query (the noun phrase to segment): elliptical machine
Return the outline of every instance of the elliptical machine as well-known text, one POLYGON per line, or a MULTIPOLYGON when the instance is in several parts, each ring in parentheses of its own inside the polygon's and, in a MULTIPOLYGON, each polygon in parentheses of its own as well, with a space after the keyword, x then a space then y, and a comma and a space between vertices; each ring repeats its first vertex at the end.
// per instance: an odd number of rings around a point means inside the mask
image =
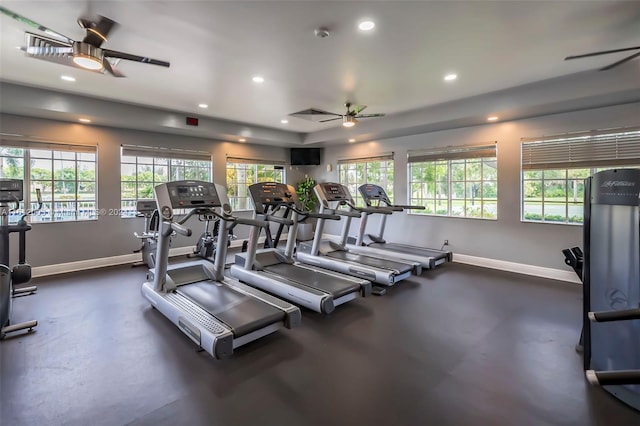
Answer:
POLYGON ((26 210, 16 225, 9 225, 9 214, 19 208, 19 204, 23 199, 23 181, 18 179, 12 179, 0 178, 0 233, 1 237, 0 248, 0 339, 4 339, 8 333, 27 329, 30 333, 37 325, 37 321, 33 320, 15 324, 10 324, 10 319, 13 297, 33 294, 37 291, 37 287, 33 286, 16 289, 16 285, 26 283, 31 280, 31 266, 26 263, 26 232, 33 228, 24 219, 29 215, 40 210, 42 206, 41 194, 39 189, 36 190, 38 202, 38 208, 34 210, 26 210), (12 268, 8 267, 10 260, 10 242, 9 238, 11 233, 19 233, 19 262, 12 268))
POLYGON ((139 266, 146 265, 149 269, 154 268, 158 237, 159 216, 155 200, 138 200, 136 206, 137 213, 136 216, 144 218, 144 231, 140 234, 134 231, 134 236, 142 241, 140 249, 134 251, 134 253, 141 253, 142 260, 133 264, 132 266, 139 266))
MULTIPOLYGON (((189 254, 188 257, 198 257, 209 261, 214 262, 218 242, 219 226, 219 220, 210 209, 196 209, 196 213, 198 220, 204 222, 204 229, 198 240, 192 254, 189 254)), ((232 239, 236 239, 234 235, 230 233, 227 240, 227 249, 230 245, 232 239)))

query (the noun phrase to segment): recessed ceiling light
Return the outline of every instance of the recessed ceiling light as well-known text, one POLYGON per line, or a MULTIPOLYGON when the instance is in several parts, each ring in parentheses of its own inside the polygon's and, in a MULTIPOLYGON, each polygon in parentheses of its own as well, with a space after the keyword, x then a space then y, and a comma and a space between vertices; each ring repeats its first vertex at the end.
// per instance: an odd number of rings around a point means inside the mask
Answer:
POLYGON ((496 121, 500 118, 497 116, 489 116, 487 119, 487 121, 496 121))
POLYGON ((445 75, 444 78, 445 81, 453 81, 457 79, 457 74, 453 73, 452 73, 445 75))
POLYGON ((252 78, 253 82, 258 83, 262 83, 264 82, 264 78, 261 76, 255 76, 252 78))
POLYGON ((239 142, 246 142, 246 139, 245 138, 241 138, 240 137, 239 142))
POLYGON ((90 119, 84 118, 80 118, 77 120, 83 123, 90 123, 91 121, 90 119))
POLYGON ((374 22, 369 20, 366 20, 359 23, 358 28, 363 31, 368 31, 372 30, 375 26, 375 24, 374 22))
POLYGON ((72 76, 62 75, 61 78, 63 80, 71 82, 75 82, 77 80, 72 76))
POLYGON ((287 124, 288 122, 288 120, 284 119, 282 119, 281 122, 283 124, 287 124))
POLYGON ((352 143, 356 141, 357 140, 352 138, 347 141, 351 143, 352 143))
POLYGON ((198 106, 201 108, 208 108, 208 105, 204 103, 200 103, 198 106))

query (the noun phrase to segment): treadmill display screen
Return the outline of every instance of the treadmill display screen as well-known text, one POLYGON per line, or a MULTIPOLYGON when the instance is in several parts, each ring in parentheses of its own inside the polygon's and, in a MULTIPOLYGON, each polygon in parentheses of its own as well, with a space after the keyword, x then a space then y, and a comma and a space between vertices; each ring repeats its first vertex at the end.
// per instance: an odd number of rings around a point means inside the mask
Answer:
POLYGON ((209 195, 209 188, 202 186, 178 186, 178 192, 180 197, 192 197, 205 196, 209 195))
POLYGON ((333 183, 327 183, 322 185, 323 191, 325 194, 327 200, 329 201, 344 200, 348 198, 347 194, 345 192, 344 188, 341 184, 333 183))
POLYGON ((220 200, 214 184, 202 181, 175 181, 159 185, 156 189, 156 194, 159 205, 166 205, 175 208, 185 208, 190 206, 209 207, 220 207, 220 200))

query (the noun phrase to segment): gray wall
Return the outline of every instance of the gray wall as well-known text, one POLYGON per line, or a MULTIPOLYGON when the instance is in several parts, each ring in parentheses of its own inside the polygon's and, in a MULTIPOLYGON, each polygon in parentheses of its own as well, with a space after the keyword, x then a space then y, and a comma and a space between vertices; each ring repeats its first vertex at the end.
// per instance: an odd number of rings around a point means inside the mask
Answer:
MULTIPOLYGON (((107 210, 120 208, 120 145, 125 144, 180 148, 205 151, 212 153, 214 182, 225 184, 226 155, 239 157, 289 161, 288 148, 226 142, 140 131, 119 129, 39 119, 3 114, 0 118, 0 128, 3 133, 19 134, 31 137, 41 137, 53 141, 73 143, 96 143, 98 147, 98 208, 107 210)), ((123 219, 118 216, 100 216, 98 220, 92 221, 57 223, 36 223, 27 236, 27 258, 32 267, 127 254, 140 247, 133 235, 134 231, 142 232, 144 224, 142 219, 134 218, 123 219)), ((194 246, 203 225, 194 218, 188 224, 192 226, 195 234, 190 240, 183 237, 174 240, 173 247, 194 246)), ((286 174, 287 182, 293 184, 304 176, 303 168, 287 167, 286 174)), ((17 261, 17 240, 12 237, 12 262, 17 261)), ((240 237, 246 237, 248 230, 239 227, 233 232, 240 237)))
MULTIPOLYGON (((526 223, 520 221, 520 138, 588 130, 627 126, 636 126, 640 124, 640 104, 636 103, 510 122, 506 122, 355 144, 347 144, 326 148, 324 165, 315 168, 311 173, 319 181, 338 181, 337 159, 361 157, 394 151, 395 155, 395 203, 407 204, 407 151, 434 146, 460 145, 492 141, 498 141, 498 189, 499 199, 497 220, 488 220, 409 215, 405 213, 395 214, 388 219, 386 237, 388 241, 439 248, 445 239, 449 240, 450 248, 456 253, 559 269, 566 269, 560 249, 582 244, 582 226, 558 224, 526 223), (327 164, 332 164, 333 171, 327 172, 327 164)), ((328 223, 324 232, 339 234, 340 226, 335 223, 328 223)), ((350 235, 357 234, 359 220, 353 220, 350 235)), ((370 217, 371 232, 377 229, 378 218, 370 217)))
MULTIPOLYGON (((499 194, 498 217, 496 221, 460 218, 431 217, 396 214, 388 220, 387 239, 391 241, 439 248, 444 239, 448 239, 452 250, 457 253, 566 270, 560 249, 582 244, 582 227, 574 225, 524 223, 520 221, 520 138, 586 130, 639 125, 640 104, 636 103, 529 119, 353 144, 326 147, 321 167, 286 167, 287 183, 294 184, 307 174, 320 181, 338 181, 337 159, 360 157, 393 151, 395 155, 395 202, 407 203, 406 154, 409 149, 498 141, 498 168, 499 194), (327 164, 332 164, 332 172, 327 171, 327 164)), ((215 182, 224 183, 226 155, 288 161, 288 149, 261 145, 243 144, 163 134, 60 122, 5 114, 0 116, 1 132, 41 137, 54 141, 98 144, 98 207, 107 209, 120 208, 120 144, 134 144, 202 150, 212 153, 215 182)), ((36 224, 28 236, 28 261, 35 266, 39 266, 126 254, 139 247, 132 234, 143 227, 142 219, 123 219, 117 216, 101 216, 97 221, 36 224)), ((174 247, 194 246, 196 237, 175 240, 174 247)), ((339 234, 339 224, 329 223, 325 232, 339 234)), ((191 223, 196 235, 200 233, 201 225, 195 219, 191 223)), ((235 233, 242 238, 247 235, 247 229, 238 229, 235 233)), ((357 231, 358 221, 353 221, 351 235, 357 231)), ((377 224, 377 219, 371 218, 372 230, 377 224)))

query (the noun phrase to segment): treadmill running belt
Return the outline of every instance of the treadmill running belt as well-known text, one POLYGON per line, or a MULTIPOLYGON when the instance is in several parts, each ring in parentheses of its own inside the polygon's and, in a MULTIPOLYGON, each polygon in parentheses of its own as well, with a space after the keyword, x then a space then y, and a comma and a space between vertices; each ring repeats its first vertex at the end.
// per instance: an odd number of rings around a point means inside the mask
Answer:
POLYGON ((231 328, 235 337, 239 337, 284 319, 285 312, 257 299, 237 291, 223 284, 217 284, 211 281, 202 281, 195 283, 179 286, 177 291, 210 313, 231 328))
POLYGON ((447 258, 449 253, 440 251, 433 249, 424 248, 418 247, 414 248, 409 246, 397 245, 388 243, 384 244, 378 243, 374 243, 369 246, 376 248, 387 250, 394 252, 401 253, 412 254, 431 257, 436 259, 447 258))
POLYGON ((265 267, 264 270, 300 284, 320 290, 331 294, 335 298, 360 290, 360 284, 345 279, 341 279, 332 275, 327 274, 290 264, 281 263, 265 267))
POLYGON ((413 271, 411 265, 364 255, 362 255, 341 250, 337 250, 327 253, 327 256, 333 258, 362 264, 388 270, 398 270, 399 274, 413 271))

